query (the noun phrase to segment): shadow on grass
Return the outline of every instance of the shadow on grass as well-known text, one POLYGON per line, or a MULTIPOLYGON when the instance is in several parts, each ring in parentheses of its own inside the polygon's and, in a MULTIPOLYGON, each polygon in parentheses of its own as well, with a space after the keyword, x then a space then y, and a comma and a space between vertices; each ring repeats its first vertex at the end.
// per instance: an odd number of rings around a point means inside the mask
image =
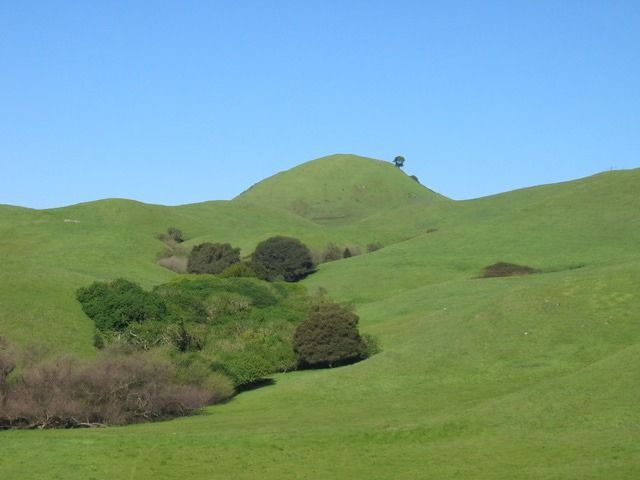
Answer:
POLYGON ((272 378, 261 378, 254 381, 244 384, 240 385, 236 387, 236 391, 238 394, 244 392, 250 391, 269 386, 275 385, 276 381, 272 378))

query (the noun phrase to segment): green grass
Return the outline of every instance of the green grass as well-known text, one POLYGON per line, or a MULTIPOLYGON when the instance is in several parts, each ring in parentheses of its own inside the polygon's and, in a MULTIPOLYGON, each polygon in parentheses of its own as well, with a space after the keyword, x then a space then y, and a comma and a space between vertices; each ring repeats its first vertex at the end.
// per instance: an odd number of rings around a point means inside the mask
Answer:
POLYGON ((640 263, 640 170, 611 172, 572 182, 531 188, 470 201, 452 202, 423 188, 412 201, 401 200, 403 188, 422 188, 393 167, 355 157, 329 157, 269 179, 235 200, 169 208, 113 199, 44 212, 0 206, 0 333, 23 345, 34 341, 62 350, 91 355, 91 324, 73 298, 74 289, 96 279, 124 276, 150 287, 176 277, 154 264, 155 254, 163 245, 153 237, 171 225, 182 229, 194 244, 203 239, 232 242, 248 253, 259 240, 276 233, 296 235, 317 248, 327 243, 382 241, 387 247, 374 253, 321 265, 320 270, 303 282, 311 291, 323 286, 333 297, 356 304, 363 330, 379 337, 384 351, 364 362, 344 368, 277 375, 275 385, 243 393, 227 404, 206 409, 202 415, 162 423, 93 430, 26 432, 0 432, 0 477, 5 478, 161 478, 316 479, 337 478, 398 479, 435 478, 478 479, 634 479, 640 476, 640 263), (355 202, 346 165, 356 165, 362 178, 376 178, 380 171, 391 177, 382 194, 355 202), (483 268, 499 260, 540 268, 543 273, 522 277, 477 279, 483 268), (344 171, 336 186, 348 196, 338 198, 327 186, 314 190, 306 175, 344 171), (300 199, 313 207, 297 213, 290 205, 300 199), (335 210, 338 199, 343 217, 329 219, 324 213, 335 210), (66 217, 81 223, 63 223, 66 217))

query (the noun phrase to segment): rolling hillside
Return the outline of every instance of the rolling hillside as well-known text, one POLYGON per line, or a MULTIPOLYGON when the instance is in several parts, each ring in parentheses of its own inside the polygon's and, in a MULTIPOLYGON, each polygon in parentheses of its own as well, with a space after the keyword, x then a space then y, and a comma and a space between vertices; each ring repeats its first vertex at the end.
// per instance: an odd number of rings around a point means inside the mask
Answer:
POLYGON ((150 286, 166 281, 175 274, 156 265, 155 258, 162 245, 154 236, 172 225, 184 230, 191 246, 203 240, 230 241, 248 254, 257 242, 273 234, 296 235, 316 249, 328 244, 382 242, 386 248, 367 254, 326 264, 303 282, 311 291, 322 286, 336 299, 354 303, 361 318, 361 329, 379 337, 384 351, 366 361, 348 367, 277 375, 274 386, 243 393, 227 404, 209 408, 201 415, 162 423, 92 430, 0 432, 0 478, 165 478, 310 479, 343 478, 382 479, 450 478, 463 479, 636 479, 640 474, 640 241, 640 169, 609 172, 570 182, 535 187, 457 203, 424 188, 390 164, 360 157, 338 155, 310 162, 261 182, 232 201, 170 207, 148 205, 126 200, 108 200, 42 211, 0 205, 0 334, 22 345, 34 343, 91 356, 92 325, 73 298, 74 289, 92 280, 124 276, 150 286), (480 279, 482 268, 501 260, 539 268, 542 273, 523 277, 480 279))

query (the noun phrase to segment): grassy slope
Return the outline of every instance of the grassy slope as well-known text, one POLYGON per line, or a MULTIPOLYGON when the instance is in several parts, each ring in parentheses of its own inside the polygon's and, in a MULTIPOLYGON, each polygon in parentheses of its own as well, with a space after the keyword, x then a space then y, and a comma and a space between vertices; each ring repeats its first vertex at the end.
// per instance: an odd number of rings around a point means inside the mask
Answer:
MULTIPOLYGON (((57 298, 78 282, 123 273, 151 285, 170 275, 153 265, 153 252, 160 247, 151 235, 173 223, 197 236, 207 236, 213 218, 217 234, 250 246, 271 228, 299 229, 318 242, 337 233, 346 237, 378 235, 409 239, 372 254, 325 265, 305 282, 311 289, 322 285, 338 298, 356 302, 364 329, 381 337, 385 352, 363 363, 330 371, 300 372, 279 376, 276 385, 243 394, 226 405, 208 409, 204 415, 165 423, 91 431, 10 432, 1 433, 0 475, 7 478, 196 478, 507 478, 637 478, 640 472, 640 414, 637 408, 640 380, 640 293, 640 200, 637 195, 640 170, 609 173, 574 182, 533 188, 467 202, 446 202, 400 205, 348 225, 316 228, 306 220, 280 214, 270 220, 242 201, 244 223, 237 223, 234 202, 169 208, 114 201, 47 212, 0 209, 1 228, 11 230, 13 242, 0 245, 3 266, 1 316, 10 306, 20 322, 33 301, 39 276, 44 290, 59 284, 59 289, 36 303, 45 315, 58 300, 60 317, 78 307, 57 298), (548 273, 526 277, 482 280, 474 279, 482 267, 500 259, 544 268, 548 273), (113 257, 94 257, 96 246, 111 246, 113 257), (62 219, 85 212, 80 224, 65 224, 62 219), (16 273, 27 264, 33 267, 21 281, 16 273), (14 282, 22 282, 11 297, 3 295, 14 282), (82 226, 88 230, 70 234, 68 229, 82 226), (39 252, 25 260, 32 248, 39 252)), ((0 319, 0 326, 17 335, 25 327, 0 319)), ((86 321, 80 316, 65 318, 66 329, 86 321)))

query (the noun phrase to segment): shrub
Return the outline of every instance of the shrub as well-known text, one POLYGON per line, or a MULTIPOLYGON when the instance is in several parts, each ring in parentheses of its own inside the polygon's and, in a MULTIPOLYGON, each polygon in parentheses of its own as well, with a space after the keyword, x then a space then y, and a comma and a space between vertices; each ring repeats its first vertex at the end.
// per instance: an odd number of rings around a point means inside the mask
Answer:
POLYGON ((160 297, 153 293, 144 291, 138 284, 124 279, 118 279, 111 282, 95 282, 89 286, 78 289, 75 296, 81 304, 83 310, 95 323, 98 329, 104 331, 110 330, 121 331, 127 328, 130 324, 163 319, 166 313, 166 306, 160 297))
POLYGON ((533 274, 538 272, 535 268, 504 262, 499 262, 486 267, 483 272, 482 277, 486 278, 495 277, 516 276, 533 274))
POLYGON ((344 249, 342 256, 343 259, 349 258, 353 256, 352 253, 348 247, 344 249))
POLYGON ((362 254, 362 251, 360 247, 356 245, 349 245, 345 248, 348 249, 351 254, 351 256, 358 256, 362 254))
POLYGON ((184 242, 185 239, 182 231, 174 227, 169 227, 167 231, 167 238, 174 241, 176 243, 180 243, 184 242))
POLYGON ((197 353, 175 354, 172 362, 175 366, 176 372, 175 376, 177 381, 182 384, 187 384, 196 385, 204 388, 213 395, 212 396, 209 403, 218 403, 231 397, 234 393, 234 385, 231 379, 227 376, 219 372, 213 371, 210 364, 211 362, 203 356, 197 353))
POLYGON ((8 391, 8 376, 12 373, 16 366, 16 352, 12 345, 3 337, 0 337, 0 413, 5 405, 6 398, 8 391))
POLYGON ((169 339, 166 334, 167 326, 164 322, 144 322, 130 324, 127 328, 121 331, 115 331, 97 332, 94 341, 94 345, 98 348, 104 348, 104 346, 114 343, 123 343, 142 350, 149 350, 163 344, 169 343, 169 339))
POLYGON ((204 329, 193 326, 188 326, 183 322, 179 322, 178 324, 172 325, 167 331, 171 341, 178 351, 182 352, 203 350, 202 349, 205 343, 206 333, 204 329))
POLYGON ((379 242, 372 242, 374 243, 369 243, 367 246, 367 252, 370 253, 374 252, 383 248, 383 245, 379 242))
POLYGON ((359 318, 356 314, 339 304, 327 302, 320 302, 312 307, 308 318, 298 326, 294 334, 294 351, 301 367, 331 367, 355 362, 365 357, 367 345, 359 333, 357 326, 359 318))
POLYGON ((67 356, 39 363, 24 369, 20 382, 16 382, 8 395, 6 406, 0 414, 0 426, 9 427, 41 428, 91 426, 98 424, 126 424, 185 415, 216 400, 222 400, 220 393, 200 382, 180 381, 172 363, 153 359, 149 354, 138 353, 124 354, 109 350, 92 363, 83 365, 74 358, 67 356))
POLYGON ((214 322, 226 317, 230 317, 235 319, 242 318, 250 311, 252 304, 251 299, 245 296, 235 293, 225 292, 209 298, 205 301, 205 305, 208 320, 214 322))
POLYGON ((207 312, 203 302, 192 292, 180 288, 181 283, 171 283, 158 286, 153 289, 153 293, 159 296, 165 302, 167 309, 167 320, 174 323, 185 322, 189 322, 202 323, 206 322, 207 312))
POLYGON ((207 242, 196 246, 192 249, 188 259, 187 270, 189 273, 208 274, 218 274, 222 272, 231 265, 240 262, 240 248, 234 248, 228 243, 211 243, 207 242))
POLYGON ((316 270, 313 262, 311 253, 307 246, 295 238, 280 236, 274 236, 258 244, 252 258, 252 266, 259 278, 271 281, 282 279, 289 282, 294 282, 300 280, 316 270))
POLYGON ((256 279, 244 278, 231 278, 223 279, 215 277, 197 277, 193 278, 184 278, 175 280, 169 283, 158 286, 153 290, 169 302, 173 296, 184 295, 188 296, 196 300, 204 301, 212 296, 224 293, 236 293, 250 298, 253 305, 260 308, 277 304, 279 300, 274 293, 275 287, 269 284, 256 279))
POLYGON ((342 251, 338 246, 333 243, 329 243, 325 249, 322 255, 322 262, 329 262, 338 260, 342 258, 342 251))
POLYGON ((367 358, 377 354, 381 352, 382 350, 381 346, 377 338, 370 334, 363 334, 362 336, 365 346, 365 355, 367 358))
POLYGON ((267 358, 258 352, 251 349, 244 349, 236 352, 232 355, 230 355, 222 362, 216 363, 212 366, 216 370, 231 378, 236 387, 243 385, 250 385, 275 372, 267 358))
POLYGON ((236 278, 243 277, 248 278, 257 277, 255 272, 248 263, 244 262, 239 262, 231 265, 224 269, 220 275, 220 277, 225 278, 236 278))
POLYGON ((292 328, 272 328, 267 329, 261 328, 249 327, 238 331, 234 337, 228 337, 227 341, 219 345, 220 352, 218 359, 214 364, 213 368, 223 373, 232 379, 236 387, 244 387, 253 385, 263 380, 268 376, 279 371, 285 371, 295 368, 296 358, 291 346, 291 338, 292 328))

